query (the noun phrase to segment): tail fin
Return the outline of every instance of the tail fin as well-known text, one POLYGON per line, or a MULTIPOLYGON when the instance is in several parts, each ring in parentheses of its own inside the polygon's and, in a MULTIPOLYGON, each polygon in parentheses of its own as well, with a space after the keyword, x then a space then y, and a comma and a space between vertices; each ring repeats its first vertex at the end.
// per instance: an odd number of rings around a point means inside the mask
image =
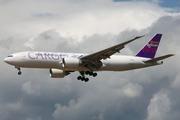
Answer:
POLYGON ((141 57, 150 58, 154 58, 159 45, 162 35, 163 34, 157 34, 149 41, 148 42, 144 47, 143 45, 143 47, 136 55, 136 56, 141 57))

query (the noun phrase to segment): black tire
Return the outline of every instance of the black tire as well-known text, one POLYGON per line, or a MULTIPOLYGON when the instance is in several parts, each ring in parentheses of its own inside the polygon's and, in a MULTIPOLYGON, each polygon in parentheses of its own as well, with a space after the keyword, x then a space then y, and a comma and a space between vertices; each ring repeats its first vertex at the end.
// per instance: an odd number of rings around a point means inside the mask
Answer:
POLYGON ((92 76, 93 74, 93 72, 90 72, 89 75, 92 76))
POLYGON ((97 73, 93 73, 93 77, 96 77, 97 75, 97 73))
POLYGON ((89 80, 89 78, 85 78, 85 82, 88 82, 89 80))
POLYGON ((80 80, 81 80, 81 76, 78 76, 77 79, 80 80))
POLYGON ((85 74, 87 75, 91 72, 88 71, 86 71, 85 74))
POLYGON ((82 76, 81 81, 85 81, 85 77, 83 77, 82 76))
POLYGON ((19 70, 18 75, 21 75, 23 73, 20 71, 19 70))

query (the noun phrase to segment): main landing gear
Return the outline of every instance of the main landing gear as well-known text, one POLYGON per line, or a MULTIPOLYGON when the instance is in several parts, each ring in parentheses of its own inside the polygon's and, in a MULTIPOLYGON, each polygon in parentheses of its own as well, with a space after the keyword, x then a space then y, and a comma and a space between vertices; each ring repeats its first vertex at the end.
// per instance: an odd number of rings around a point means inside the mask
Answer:
POLYGON ((84 72, 82 71, 80 72, 81 76, 78 76, 77 79, 83 81, 88 82, 89 80, 89 78, 86 78, 85 75, 87 75, 95 77, 97 76, 97 73, 91 72, 92 71, 88 71, 84 72))
POLYGON ((16 66, 15 67, 18 71, 18 75, 21 75, 22 73, 20 67, 16 66))

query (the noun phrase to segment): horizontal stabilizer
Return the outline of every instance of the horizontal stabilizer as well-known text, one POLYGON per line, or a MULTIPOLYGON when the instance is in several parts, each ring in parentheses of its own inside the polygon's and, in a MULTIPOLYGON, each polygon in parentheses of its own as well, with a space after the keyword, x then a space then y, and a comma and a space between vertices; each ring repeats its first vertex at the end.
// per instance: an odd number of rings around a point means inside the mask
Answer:
POLYGON ((170 54, 166 55, 155 58, 145 61, 143 62, 147 63, 151 63, 159 61, 165 59, 169 57, 174 56, 174 54, 170 54))

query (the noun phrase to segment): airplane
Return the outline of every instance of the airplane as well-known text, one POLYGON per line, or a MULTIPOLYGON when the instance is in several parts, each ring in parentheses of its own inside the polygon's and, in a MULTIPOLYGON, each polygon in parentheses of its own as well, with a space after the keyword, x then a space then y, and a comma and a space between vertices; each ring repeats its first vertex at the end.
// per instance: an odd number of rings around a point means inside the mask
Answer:
POLYGON ((72 72, 79 71, 80 75, 76 78, 79 80, 87 82, 90 80, 86 77, 87 75, 95 77, 98 76, 96 72, 103 71, 124 71, 137 69, 142 68, 159 65, 163 64, 162 60, 172 56, 175 54, 169 54, 155 58, 155 55, 159 45, 162 35, 163 34, 156 34, 153 38, 148 41, 139 51, 135 56, 121 55, 113 55, 116 53, 120 52, 120 50, 124 48, 127 44, 140 38, 144 36, 138 36, 125 42, 116 45, 97 52, 91 54, 83 53, 78 53, 50 52, 30 51, 22 52, 11 54, 4 59, 5 62, 11 65, 15 66, 15 67, 18 71, 18 75, 22 75, 21 68, 42 68, 49 69, 50 77, 53 78, 63 78, 68 75, 72 72))

